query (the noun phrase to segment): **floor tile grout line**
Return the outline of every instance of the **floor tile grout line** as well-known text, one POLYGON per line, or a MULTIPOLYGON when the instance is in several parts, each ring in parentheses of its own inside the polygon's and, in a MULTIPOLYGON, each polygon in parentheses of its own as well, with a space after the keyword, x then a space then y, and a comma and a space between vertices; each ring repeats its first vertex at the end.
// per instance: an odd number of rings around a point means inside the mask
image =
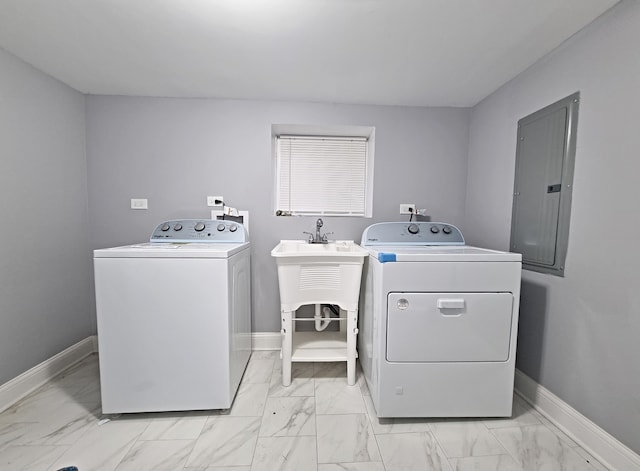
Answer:
POLYGON ((190 458, 194 450, 198 440, 201 436, 207 422, 211 416, 210 414, 203 423, 202 427, 201 427, 197 437, 193 440, 193 443, 190 451, 188 454, 186 460, 185 458, 183 469, 186 468, 190 458))
POLYGON ((138 438, 142 433, 141 431, 134 439, 131 440, 131 441, 125 452, 122 457, 114 467, 113 470, 114 471, 119 467, 122 462, 126 457, 133 447, 138 438))
MULTIPOLYGON (((316 463, 316 471, 319 469, 320 465, 319 447, 318 418, 317 403, 315 385, 315 378, 313 372, 311 380, 313 385, 313 390, 315 422, 315 427, 316 431, 315 436, 316 463)), ((312 365, 312 371, 315 371, 315 367, 312 365)))
POLYGON ((316 436, 316 470, 320 467, 319 443, 318 416, 319 416, 318 412, 317 403, 316 385, 315 374, 315 362, 311 364, 312 373, 311 380, 313 388, 314 407, 314 411, 316 419, 315 422, 316 436))
POLYGON ((453 469, 453 466, 451 462, 452 457, 449 457, 445 447, 442 444, 438 438, 432 425, 432 422, 428 422, 427 424, 429 431, 435 442, 437 447, 439 447, 442 453, 450 467, 453 469))
MULTIPOLYGON (((371 428, 378 452, 384 471, 388 470, 387 469, 386 466, 379 442, 378 441, 378 435, 382 435, 380 434, 376 434, 375 429, 373 423, 374 418, 371 417, 365 403, 365 409, 369 425, 371 428)), ((363 397, 363 402, 364 400, 364 395, 363 397)))
POLYGON ((549 431, 560 443, 565 445, 568 448, 576 453, 589 467, 589 471, 596 471, 597 468, 591 463, 589 462, 576 451, 578 449, 583 449, 580 447, 572 447, 563 440, 561 436, 560 436, 542 422, 537 424, 516 424, 512 426, 506 427, 498 427, 494 429, 489 429, 490 431, 507 451, 519 466, 523 466, 521 461, 519 457, 513 455, 499 437, 495 435, 494 431, 501 430, 508 428, 517 428, 521 431, 527 428, 542 427, 549 431))
POLYGON ((518 428, 522 431, 522 427, 519 423, 512 426, 491 428, 487 427, 489 431, 507 452, 507 453, 515 462, 520 468, 524 469, 522 462, 520 457, 511 452, 504 442, 496 435, 495 431, 504 429, 509 428, 518 428))
MULTIPOLYGON (((470 418, 473 419, 469 422, 462 422, 458 421, 455 423, 472 423, 477 424, 484 428, 496 441, 505 452, 505 453, 494 454, 488 455, 473 455, 458 457, 450 457, 447 452, 445 447, 442 444, 433 426, 434 422, 429 422, 429 428, 434 438, 439 445, 443 453, 449 462, 452 467, 451 460, 458 460, 468 458, 479 458, 487 456, 497 456, 510 455, 507 449, 504 445, 491 431, 486 425, 483 420, 472 420, 475 418, 470 418)), ((468 417, 463 419, 469 419, 468 417)))

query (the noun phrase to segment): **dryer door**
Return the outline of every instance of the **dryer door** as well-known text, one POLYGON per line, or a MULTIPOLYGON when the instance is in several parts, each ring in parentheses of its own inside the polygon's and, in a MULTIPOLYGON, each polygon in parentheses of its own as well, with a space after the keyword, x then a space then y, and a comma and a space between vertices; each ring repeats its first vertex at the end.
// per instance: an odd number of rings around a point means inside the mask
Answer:
POLYGON ((508 360, 511 335, 513 297, 512 293, 388 293, 387 342, 386 359, 391 362, 503 362, 508 360))

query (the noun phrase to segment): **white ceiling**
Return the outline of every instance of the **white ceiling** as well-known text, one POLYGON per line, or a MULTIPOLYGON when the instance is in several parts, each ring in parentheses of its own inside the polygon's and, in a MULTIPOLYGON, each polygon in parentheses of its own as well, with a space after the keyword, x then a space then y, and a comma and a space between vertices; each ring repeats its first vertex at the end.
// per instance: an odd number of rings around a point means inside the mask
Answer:
POLYGON ((0 47, 80 91, 91 94, 184 97, 205 97, 423 106, 473 106, 614 5, 619 0, 0 0, 0 47))

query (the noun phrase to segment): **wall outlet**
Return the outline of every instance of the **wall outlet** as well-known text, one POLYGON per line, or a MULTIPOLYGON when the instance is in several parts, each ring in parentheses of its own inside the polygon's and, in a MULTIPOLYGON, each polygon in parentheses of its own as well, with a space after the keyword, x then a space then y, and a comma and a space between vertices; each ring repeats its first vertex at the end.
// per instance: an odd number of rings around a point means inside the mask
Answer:
POLYGON ((400 209, 399 211, 401 215, 404 215, 415 214, 416 209, 415 208, 415 204, 400 204, 400 209))
POLYGON ((138 199, 132 198, 131 201, 131 209, 139 209, 144 210, 148 209, 148 200, 146 199, 138 199))
POLYGON ((207 196, 207 206, 211 207, 222 206, 222 204, 216 204, 216 200, 220 201, 224 201, 223 197, 221 196, 207 196))

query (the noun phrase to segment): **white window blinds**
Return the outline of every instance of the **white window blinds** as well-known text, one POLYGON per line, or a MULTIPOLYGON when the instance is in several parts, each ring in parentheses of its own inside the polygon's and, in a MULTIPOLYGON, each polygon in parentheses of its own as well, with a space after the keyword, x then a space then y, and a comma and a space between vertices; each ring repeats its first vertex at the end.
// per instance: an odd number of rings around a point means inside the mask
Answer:
POLYGON ((291 136, 278 136, 277 140, 276 157, 277 155, 276 209, 300 215, 329 215, 366 216, 367 188, 367 155, 368 145, 367 138, 349 137, 291 136))

